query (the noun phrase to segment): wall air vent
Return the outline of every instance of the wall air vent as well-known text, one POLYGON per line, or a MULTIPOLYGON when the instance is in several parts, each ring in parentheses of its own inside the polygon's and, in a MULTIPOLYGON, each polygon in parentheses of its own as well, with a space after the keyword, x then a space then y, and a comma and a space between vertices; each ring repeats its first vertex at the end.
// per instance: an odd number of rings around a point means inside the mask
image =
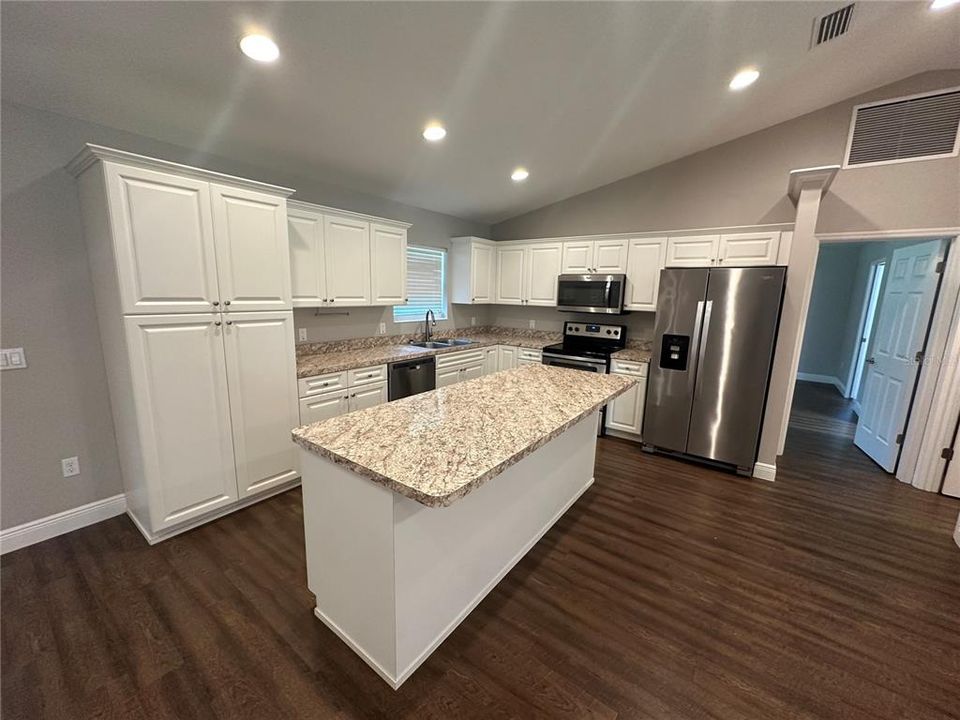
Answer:
POLYGON ((844 167, 871 165, 956 156, 960 147, 960 88, 952 88, 945 91, 861 105, 854 107, 844 167))
POLYGON ((855 3, 851 3, 831 13, 817 17, 814 21, 811 47, 816 47, 841 36, 848 32, 851 26, 855 3))

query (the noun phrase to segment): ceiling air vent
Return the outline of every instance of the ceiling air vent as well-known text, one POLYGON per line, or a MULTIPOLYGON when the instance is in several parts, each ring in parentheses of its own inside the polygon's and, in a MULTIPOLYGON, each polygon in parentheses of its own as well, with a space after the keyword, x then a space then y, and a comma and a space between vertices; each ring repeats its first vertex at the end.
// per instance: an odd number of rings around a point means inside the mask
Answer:
POLYGON ((831 13, 819 17, 814 20, 813 33, 811 47, 815 47, 839 37, 847 32, 850 28, 855 4, 851 3, 831 13))
POLYGON ((958 155, 960 117, 960 87, 947 91, 855 106, 844 165, 846 167, 931 159, 958 155))

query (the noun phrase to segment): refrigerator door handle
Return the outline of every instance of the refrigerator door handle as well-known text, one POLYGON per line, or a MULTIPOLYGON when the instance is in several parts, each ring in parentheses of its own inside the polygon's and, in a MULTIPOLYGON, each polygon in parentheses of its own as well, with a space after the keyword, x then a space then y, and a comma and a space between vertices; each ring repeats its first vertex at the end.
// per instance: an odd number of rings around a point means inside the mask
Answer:
MULTIPOLYGON (((705 302, 705 308, 703 312, 703 319, 702 330, 699 338, 697 352, 697 365, 698 371, 695 384, 694 398, 700 396, 703 375, 699 371, 700 367, 702 366, 707 346, 713 302, 711 299, 705 302)), ((704 305, 702 302, 698 304, 698 316, 700 313, 700 305, 704 305)))

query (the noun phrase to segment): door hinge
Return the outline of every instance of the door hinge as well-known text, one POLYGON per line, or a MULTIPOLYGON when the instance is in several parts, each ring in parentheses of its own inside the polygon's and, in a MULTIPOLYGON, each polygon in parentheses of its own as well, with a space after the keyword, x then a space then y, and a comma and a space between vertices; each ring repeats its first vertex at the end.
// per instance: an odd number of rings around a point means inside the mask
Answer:
POLYGON ((922 351, 918 351, 915 355, 915 362, 920 363, 923 361, 924 356, 924 352, 922 351))
POLYGON ((943 448, 941 452, 941 458, 949 461, 953 459, 954 455, 954 450, 951 448, 943 448))
POLYGON ((905 434, 901 433, 896 436, 895 442, 897 445, 901 445, 904 439, 904 435, 905 434))
POLYGON ((942 274, 944 270, 945 266, 945 261, 942 260, 937 263, 935 270, 936 274, 942 274))

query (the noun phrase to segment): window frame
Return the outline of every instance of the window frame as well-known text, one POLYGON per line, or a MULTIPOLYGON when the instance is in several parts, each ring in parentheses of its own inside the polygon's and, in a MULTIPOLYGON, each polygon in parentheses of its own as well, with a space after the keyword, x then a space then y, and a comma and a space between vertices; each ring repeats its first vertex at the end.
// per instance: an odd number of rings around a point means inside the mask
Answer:
MULTIPOLYGON (((432 308, 437 321, 449 319, 450 311, 450 304, 448 294, 448 250, 442 247, 426 245, 415 245, 407 244, 405 261, 409 263, 411 251, 426 251, 439 254, 441 261, 441 288, 442 308, 432 308)), ((424 322, 424 316, 410 317, 398 317, 398 309, 401 313, 412 305, 418 305, 409 291, 410 269, 408 264, 407 269, 408 295, 409 299, 407 303, 392 306, 392 319, 395 324, 424 322)))

